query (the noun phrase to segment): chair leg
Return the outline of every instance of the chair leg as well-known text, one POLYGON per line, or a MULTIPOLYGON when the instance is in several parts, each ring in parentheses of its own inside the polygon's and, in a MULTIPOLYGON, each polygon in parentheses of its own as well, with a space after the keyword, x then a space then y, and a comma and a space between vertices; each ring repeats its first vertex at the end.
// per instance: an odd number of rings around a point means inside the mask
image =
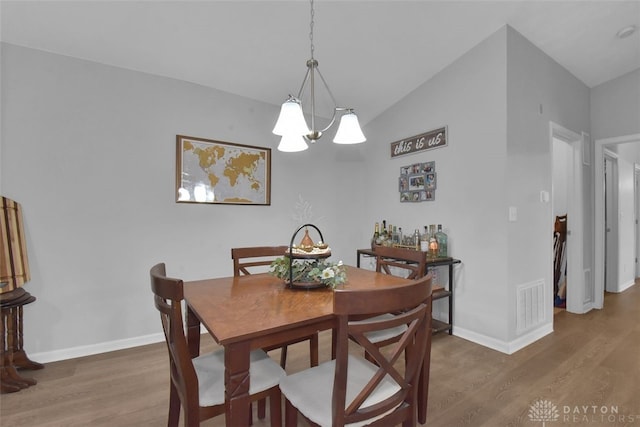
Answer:
POLYGON ((258 419, 264 419, 266 416, 266 400, 264 399, 259 399, 257 403, 257 409, 258 419))
POLYGON ((282 426, 282 414, 281 393, 278 387, 271 393, 269 397, 270 405, 270 422, 272 427, 278 427, 282 426))
POLYGON ((285 369, 286 365, 287 353, 287 347, 286 345, 281 347, 281 353, 280 364, 283 369, 285 369))
POLYGON ((174 384, 171 381, 170 391, 169 406, 168 423, 168 427, 178 427, 180 414, 181 404, 180 399, 174 384))
POLYGON ((285 398, 285 427, 296 427, 297 425, 297 408, 296 408, 291 404, 289 400, 285 398))
POLYGON ((309 341, 310 349, 310 366, 313 367, 318 366, 319 360, 319 338, 318 333, 314 333, 316 334, 312 335, 309 341))

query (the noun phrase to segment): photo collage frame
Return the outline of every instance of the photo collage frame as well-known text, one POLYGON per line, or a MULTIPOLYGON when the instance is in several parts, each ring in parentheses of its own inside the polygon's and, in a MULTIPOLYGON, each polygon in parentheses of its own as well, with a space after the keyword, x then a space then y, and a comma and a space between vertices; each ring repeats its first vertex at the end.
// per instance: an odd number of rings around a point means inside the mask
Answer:
POLYGON ((430 162, 418 163, 400 167, 399 183, 400 201, 413 203, 417 202, 434 201, 437 184, 437 175, 435 169, 435 160, 430 162))

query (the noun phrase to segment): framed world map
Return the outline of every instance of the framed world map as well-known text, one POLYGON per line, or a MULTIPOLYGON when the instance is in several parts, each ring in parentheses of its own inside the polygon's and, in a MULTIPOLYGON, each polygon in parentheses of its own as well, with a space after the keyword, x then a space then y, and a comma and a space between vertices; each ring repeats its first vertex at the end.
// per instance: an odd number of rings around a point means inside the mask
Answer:
POLYGON ((252 146, 193 137, 177 135, 177 149, 176 202, 183 203, 233 204, 258 205, 270 205, 271 148, 252 146))

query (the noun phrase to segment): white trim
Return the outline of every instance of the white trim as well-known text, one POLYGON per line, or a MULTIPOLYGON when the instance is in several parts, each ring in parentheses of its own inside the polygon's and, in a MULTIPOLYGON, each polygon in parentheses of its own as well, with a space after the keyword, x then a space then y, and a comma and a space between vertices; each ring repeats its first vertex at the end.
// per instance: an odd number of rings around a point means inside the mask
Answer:
POLYGON ((609 149, 605 148, 603 148, 603 153, 605 157, 610 157, 611 159, 618 160, 619 158, 618 154, 615 152, 609 149))
POLYGON ((590 137, 589 133, 583 132, 581 134, 582 138, 583 154, 583 164, 586 166, 590 166, 591 162, 591 151, 590 137))
POLYGON ((633 179, 634 189, 634 214, 635 252, 635 277, 640 277, 640 264, 638 260, 640 257, 640 187, 640 164, 634 162, 634 175, 633 179))
POLYGON ((64 349, 40 353, 30 353, 28 357, 40 363, 46 363, 82 357, 140 346, 161 342, 165 340, 163 332, 139 337, 100 343, 95 344, 64 349))
POLYGON ((620 293, 625 291, 635 285, 635 281, 633 280, 629 281, 629 282, 621 284, 618 290, 617 289, 617 293, 620 293))
POLYGON ((454 330, 454 335, 472 342, 506 354, 512 354, 529 345, 537 341, 547 335, 553 333, 553 326, 551 322, 549 322, 532 331, 509 342, 504 341, 456 326, 454 330))
POLYGON ((594 180, 593 184, 594 192, 594 262, 594 307, 599 309, 603 308, 604 296, 604 194, 603 182, 604 178, 604 157, 605 145, 611 145, 630 142, 640 141, 640 134, 634 134, 626 136, 596 140, 594 148, 594 171, 593 176, 594 180))

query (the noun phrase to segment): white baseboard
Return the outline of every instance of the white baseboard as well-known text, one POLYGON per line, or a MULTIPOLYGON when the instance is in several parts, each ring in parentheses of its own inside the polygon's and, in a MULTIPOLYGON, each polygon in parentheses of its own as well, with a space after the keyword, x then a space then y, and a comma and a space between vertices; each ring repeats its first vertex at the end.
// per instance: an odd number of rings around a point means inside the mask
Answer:
POLYGON ((508 354, 512 354, 521 349, 529 345, 543 337, 553 332, 553 328, 552 324, 545 324, 538 328, 523 335, 512 341, 508 342, 497 339, 455 326, 454 329, 454 335, 465 339, 486 347, 508 354))
POLYGON ((633 280, 630 281, 621 285, 618 292, 623 292, 628 289, 635 285, 635 281, 633 280))
POLYGON ((40 363, 46 363, 87 356, 135 347, 164 341, 164 333, 158 333, 139 337, 100 343, 84 346, 80 346, 66 349, 37 353, 29 353, 29 358, 40 363))

